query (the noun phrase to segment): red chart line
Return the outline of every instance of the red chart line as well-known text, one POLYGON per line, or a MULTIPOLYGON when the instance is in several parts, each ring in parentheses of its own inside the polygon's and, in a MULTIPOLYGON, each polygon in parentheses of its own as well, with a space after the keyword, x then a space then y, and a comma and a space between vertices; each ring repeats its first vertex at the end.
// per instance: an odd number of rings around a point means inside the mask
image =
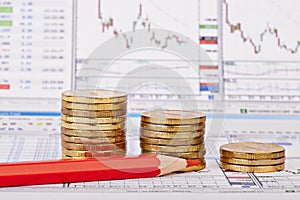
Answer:
MULTIPOLYGON (((229 5, 227 1, 228 0, 223 0, 223 2, 225 5, 225 19, 226 23, 229 27, 230 28, 230 32, 233 33, 236 31, 238 31, 240 32, 240 36, 243 42, 247 42, 248 41, 253 48, 255 54, 256 53, 257 54, 261 52, 261 45, 255 43, 251 37, 246 37, 243 29, 241 23, 237 23, 235 26, 234 24, 230 22, 229 17, 229 5)), ((274 36, 277 42, 277 46, 280 48, 285 50, 293 54, 297 53, 300 46, 300 41, 297 41, 296 46, 293 48, 288 47, 288 46, 283 43, 281 38, 279 37, 279 33, 278 29, 274 28, 266 27, 262 33, 260 33, 260 41, 263 42, 264 36, 268 33, 274 36)))

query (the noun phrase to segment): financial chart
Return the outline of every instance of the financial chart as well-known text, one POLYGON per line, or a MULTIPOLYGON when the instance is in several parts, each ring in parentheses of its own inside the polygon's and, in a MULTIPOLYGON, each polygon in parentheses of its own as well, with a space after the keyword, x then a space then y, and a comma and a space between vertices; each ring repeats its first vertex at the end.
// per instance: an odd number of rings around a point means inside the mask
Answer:
POLYGON ((299 101, 299 59, 300 51, 299 53, 300 39, 298 34, 300 30, 299 23, 299 12, 291 5, 296 5, 297 1, 291 1, 287 4, 279 1, 261 1, 257 6, 257 2, 223 1, 223 25, 222 29, 223 41, 224 83, 224 91, 226 99, 236 99, 262 101, 299 101), (256 18, 260 20, 252 20, 256 18))
MULTIPOLYGON (((234 1, 227 0, 223 1, 202 1, 202 5, 203 11, 208 5, 216 14, 208 16, 204 12, 200 28, 208 38, 218 38, 218 49, 211 44, 206 47, 211 53, 214 49, 214 57, 223 68, 223 88, 225 100, 242 101, 299 101, 298 91, 299 93, 299 37, 297 33, 299 32, 299 12, 291 5, 296 5, 297 1, 289 1, 287 4, 279 1, 262 1, 258 2, 248 1, 234 1)), ((209 40, 205 43, 213 42, 209 40)))
MULTIPOLYGON (((62 91, 74 88, 105 89, 117 89, 128 93, 127 147, 129 156, 140 154, 138 130, 141 112, 153 109, 176 109, 199 110, 205 113, 207 117, 205 142, 207 149, 207 170, 186 174, 180 174, 152 179, 145 179, 50 185, 38 187, 25 187, 30 191, 64 191, 123 192, 265 192, 300 192, 299 159, 300 127, 298 126, 300 110, 300 36, 300 3, 295 0, 282 1, 276 0, 245 1, 235 0, 159 0, 24 0, 18 1, 0 0, 0 138, 0 159, 4 162, 34 160, 57 159, 61 157, 60 130, 60 96, 62 91), (286 170, 277 173, 265 174, 247 174, 224 172, 218 165, 219 146, 227 142, 258 141, 279 144, 285 147, 287 153, 286 170)), ((19 190, 11 187, 11 191, 19 190)))
MULTIPOLYGON (((198 109, 215 118, 240 117, 267 115, 271 118, 284 116, 295 119, 300 112, 299 103, 299 38, 298 13, 296 1, 287 4, 276 1, 248 2, 235 1, 207 0, 178 1, 175 3, 169 0, 161 1, 116 1, 94 0, 86 2, 79 0, 77 1, 56 1, 51 3, 28 1, 21 2, 1 1, 1 41, 3 45, 1 52, 1 101, 6 105, 1 108, 3 119, 13 115, 43 118, 57 116, 57 122, 29 119, 25 126, 32 127, 32 123, 40 130, 54 129, 59 123, 59 101, 61 91, 73 88, 98 88, 123 90, 129 93, 129 116, 138 117, 142 111, 151 109, 164 108, 198 109), (43 21, 36 21, 37 16, 42 16, 43 21), (38 106, 27 107, 28 102, 38 106), (12 49, 20 49, 12 54, 12 49), (50 127, 44 124, 56 124, 50 127), (42 107, 43 112, 39 113, 42 107)), ((11 125, 10 130, 22 129, 11 125)))
POLYGON ((197 32, 197 9, 198 1, 192 1, 189 2, 179 1, 173 7, 171 1, 141 1, 137 0, 129 1, 120 1, 114 0, 110 1, 100 0, 86 1, 78 1, 77 26, 77 41, 78 39, 77 49, 78 57, 87 57, 102 43, 113 38, 120 36, 124 48, 129 49, 135 42, 139 42, 137 38, 131 38, 131 36, 126 34, 130 31, 145 29, 150 32, 150 40, 162 40, 158 47, 166 48, 168 41, 175 40, 177 44, 184 43, 184 38, 178 38, 177 35, 168 35, 172 38, 155 38, 155 29, 159 28, 174 31, 187 37, 196 42, 198 37, 197 32), (93 43, 89 38, 85 36, 88 35, 93 39, 93 43), (192 12, 184 12, 185 9, 192 12))
POLYGON ((99 88, 118 89, 128 92, 131 102, 129 106, 129 115, 139 115, 142 110, 161 107, 170 108, 191 106, 183 101, 194 101, 193 106, 197 105, 197 100, 207 100, 210 92, 204 95, 200 95, 200 84, 203 77, 199 76, 199 60, 200 48, 198 44, 198 1, 177 1, 175 6, 171 6, 173 1, 107 1, 78 2, 77 41, 77 88, 99 88), (94 38, 92 45, 90 37, 94 38), (86 13, 87 9, 93 12, 86 13), (187 9, 191 12, 183 12, 187 9), (168 99, 168 105, 164 103, 168 99))

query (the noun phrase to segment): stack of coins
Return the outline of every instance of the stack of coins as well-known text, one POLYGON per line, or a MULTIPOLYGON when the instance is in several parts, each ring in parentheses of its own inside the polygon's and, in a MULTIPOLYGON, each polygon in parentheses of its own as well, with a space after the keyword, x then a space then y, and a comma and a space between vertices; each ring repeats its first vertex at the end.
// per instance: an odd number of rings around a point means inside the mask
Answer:
POLYGON ((279 171, 284 169, 285 155, 285 149, 279 145, 263 143, 253 142, 242 142, 238 143, 233 143, 222 145, 220 148, 220 166, 224 169, 233 171, 244 172, 272 172, 279 171))
POLYGON ((143 153, 154 154, 160 154, 201 161, 200 165, 187 168, 181 171, 191 171, 204 169, 207 166, 204 158, 206 150, 205 151, 204 137, 206 116, 200 112, 177 110, 153 110, 155 111, 143 112, 141 117, 140 138, 140 145, 143 153))
POLYGON ((127 94, 123 92, 106 90, 70 90, 72 91, 67 91, 62 94, 62 119, 61 123, 62 153, 64 158, 73 158, 96 157, 120 155, 126 155, 126 138, 125 134, 126 130, 126 118, 127 98, 127 94))

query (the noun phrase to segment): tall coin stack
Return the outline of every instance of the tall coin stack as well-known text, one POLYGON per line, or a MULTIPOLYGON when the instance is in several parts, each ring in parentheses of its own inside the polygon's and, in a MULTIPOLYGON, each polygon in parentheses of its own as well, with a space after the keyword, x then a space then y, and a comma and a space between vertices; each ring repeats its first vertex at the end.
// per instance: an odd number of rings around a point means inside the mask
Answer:
POLYGON ((255 173, 264 172, 272 172, 279 171, 284 169, 285 155, 285 149, 278 145, 265 143, 253 142, 241 142, 237 143, 231 143, 220 146, 220 164, 221 168, 228 170, 242 172, 257 172, 255 173))
POLYGON ((143 112, 141 117, 140 138, 140 146, 142 150, 142 153, 155 154, 160 154, 194 160, 200 160, 201 164, 197 166, 189 167, 181 171, 191 171, 204 169, 207 166, 204 158, 206 150, 205 149, 204 138, 206 117, 203 113, 190 111, 178 110, 154 110, 147 112, 143 112))
POLYGON ((62 119, 61 123, 62 153, 64 158, 75 158, 96 157, 120 155, 126 155, 126 138, 125 134, 126 130, 126 122, 127 94, 119 91, 103 90, 87 90, 71 90, 62 93, 62 119))

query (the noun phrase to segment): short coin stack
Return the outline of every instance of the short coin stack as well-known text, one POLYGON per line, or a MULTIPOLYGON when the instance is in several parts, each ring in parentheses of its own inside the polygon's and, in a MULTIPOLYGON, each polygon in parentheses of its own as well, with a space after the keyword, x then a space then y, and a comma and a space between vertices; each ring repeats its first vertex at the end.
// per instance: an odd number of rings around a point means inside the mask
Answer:
POLYGON ((120 155, 126 155, 126 138, 125 134, 126 130, 126 118, 127 98, 127 94, 123 92, 107 90, 86 90, 73 90, 67 91, 62 94, 62 119, 61 123, 62 153, 65 158, 71 157, 73 158, 96 157, 120 155))
POLYGON ((203 113, 190 111, 178 110, 154 110, 147 112, 143 112, 141 117, 140 138, 140 145, 143 153, 154 154, 160 154, 201 161, 200 165, 187 168, 181 171, 191 171, 204 169, 207 166, 204 158, 205 154, 205 149, 204 138, 206 117, 203 113))
POLYGON ((228 170, 242 172, 272 172, 279 171, 284 169, 285 155, 285 149, 279 145, 263 143, 255 142, 241 142, 237 143, 231 143, 220 146, 220 164, 221 168, 228 170))

